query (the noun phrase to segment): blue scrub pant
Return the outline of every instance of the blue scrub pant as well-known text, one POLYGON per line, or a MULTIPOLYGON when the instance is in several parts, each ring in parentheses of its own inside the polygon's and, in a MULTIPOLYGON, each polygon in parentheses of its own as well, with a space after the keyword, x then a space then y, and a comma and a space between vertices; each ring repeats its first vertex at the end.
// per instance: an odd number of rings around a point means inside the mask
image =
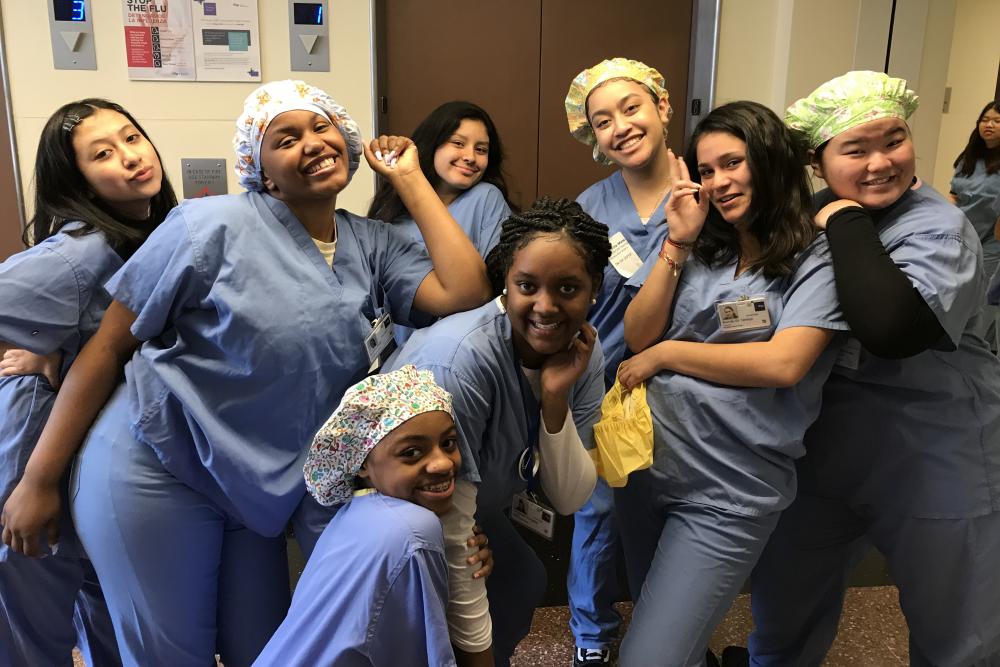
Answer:
POLYGON ((704 664, 709 639, 747 579, 778 519, 778 512, 754 518, 710 506, 668 498, 656 489, 649 469, 631 474, 626 487, 615 490, 615 507, 620 527, 630 588, 640 592, 636 601, 630 625, 621 645, 619 664, 623 667, 698 667, 704 664))
POLYGON ((96 575, 88 559, 52 556, 41 559, 28 558, 11 552, 5 547, 4 560, 0 561, 0 665, 72 666, 72 647, 79 646, 88 667, 117 667, 121 664, 110 618, 96 575))
POLYGON ((871 506, 853 508, 841 500, 817 497, 801 492, 784 514, 753 574, 752 609, 756 628, 750 639, 751 665, 820 666, 837 632, 848 576, 872 543, 885 556, 890 573, 899 590, 900 605, 909 627, 910 664, 915 666, 1000 665, 1000 512, 967 519, 922 519, 877 513, 871 506))
POLYGON ((508 518, 501 513, 480 510, 475 518, 489 539, 495 562, 494 570, 486 581, 486 585, 493 630, 493 646, 494 662, 497 667, 508 667, 517 644, 529 633, 534 611, 541 603, 544 596, 546 584, 546 573, 543 565, 531 547, 524 541, 508 518))
POLYGON ((263 537, 232 520, 208 498, 184 484, 166 471, 151 448, 135 440, 129 431, 128 400, 120 387, 95 423, 81 451, 71 483, 71 503, 79 537, 90 556, 103 587, 124 664, 144 667, 154 665, 214 666, 217 652, 228 667, 249 666, 283 619, 290 603, 285 536, 263 537))
POLYGON ((619 532, 614 513, 614 497, 612 489, 599 477, 590 500, 574 515, 574 528, 567 586, 571 628, 576 646, 591 649, 607 648, 615 641, 621 618, 612 605, 618 596, 617 575, 617 553, 619 542, 619 532))

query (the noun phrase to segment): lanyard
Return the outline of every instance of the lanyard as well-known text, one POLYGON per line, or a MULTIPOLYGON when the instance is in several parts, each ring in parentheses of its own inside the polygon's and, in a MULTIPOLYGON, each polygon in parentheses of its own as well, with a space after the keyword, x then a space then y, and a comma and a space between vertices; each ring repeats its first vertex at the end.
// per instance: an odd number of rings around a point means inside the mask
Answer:
POLYGON ((518 375, 524 409, 528 427, 528 442, 518 459, 517 469, 520 479, 526 482, 528 490, 534 490, 540 466, 540 459, 538 447, 540 428, 540 407, 535 397, 530 384, 526 378, 522 369, 518 366, 518 375))

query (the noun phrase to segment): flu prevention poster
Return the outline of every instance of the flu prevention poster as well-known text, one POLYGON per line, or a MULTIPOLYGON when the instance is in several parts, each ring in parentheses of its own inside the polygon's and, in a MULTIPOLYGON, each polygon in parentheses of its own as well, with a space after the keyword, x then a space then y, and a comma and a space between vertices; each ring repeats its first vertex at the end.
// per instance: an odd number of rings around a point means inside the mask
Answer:
POLYGON ((192 27, 191 0, 122 0, 124 34, 129 78, 135 80, 195 80, 196 76, 192 27))

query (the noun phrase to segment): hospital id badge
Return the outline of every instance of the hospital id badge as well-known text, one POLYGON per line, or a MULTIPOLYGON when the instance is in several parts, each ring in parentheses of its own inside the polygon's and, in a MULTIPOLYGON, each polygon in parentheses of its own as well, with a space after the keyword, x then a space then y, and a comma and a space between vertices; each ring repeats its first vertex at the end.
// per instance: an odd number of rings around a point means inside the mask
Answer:
POLYGON ((767 306, 765 297, 754 297, 752 298, 743 298, 737 301, 725 302, 716 305, 721 330, 727 332, 739 332, 767 328, 771 326, 771 321, 767 306))
POLYGON ((390 314, 387 312, 372 322, 373 330, 365 339, 364 344, 370 363, 374 364, 379 360, 390 344, 394 343, 394 329, 390 314))
POLYGON ((611 254, 609 260, 612 265, 618 273, 627 279, 632 277, 642 266, 642 260, 629 243, 622 232, 618 232, 611 236, 609 240, 611 244, 611 254))
POLYGON ((553 509, 548 507, 539 501, 531 494, 527 492, 515 493, 512 501, 510 519, 515 522, 551 541, 554 533, 555 513, 553 509))

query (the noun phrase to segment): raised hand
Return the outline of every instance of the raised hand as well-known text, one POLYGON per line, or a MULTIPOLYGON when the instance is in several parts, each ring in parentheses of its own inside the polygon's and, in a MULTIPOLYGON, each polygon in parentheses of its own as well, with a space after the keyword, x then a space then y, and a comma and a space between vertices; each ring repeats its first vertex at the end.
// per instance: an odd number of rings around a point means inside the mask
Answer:
POLYGON ((381 135, 364 147, 366 160, 370 166, 375 172, 391 181, 396 178, 405 176, 420 169, 418 152, 414 143, 408 137, 381 135))
POLYGON ((685 161, 674 154, 672 150, 668 150, 668 155, 672 185, 671 195, 665 205, 665 211, 668 222, 670 238, 679 243, 688 244, 694 242, 700 233, 706 219, 709 205, 709 191, 701 185, 692 181, 685 161))
POLYGON ((596 329, 590 324, 585 322, 578 336, 572 340, 568 349, 548 357, 542 365, 541 374, 541 389, 543 395, 558 396, 566 397, 578 379, 582 376, 589 364, 591 355, 596 344, 597 334, 596 329))

